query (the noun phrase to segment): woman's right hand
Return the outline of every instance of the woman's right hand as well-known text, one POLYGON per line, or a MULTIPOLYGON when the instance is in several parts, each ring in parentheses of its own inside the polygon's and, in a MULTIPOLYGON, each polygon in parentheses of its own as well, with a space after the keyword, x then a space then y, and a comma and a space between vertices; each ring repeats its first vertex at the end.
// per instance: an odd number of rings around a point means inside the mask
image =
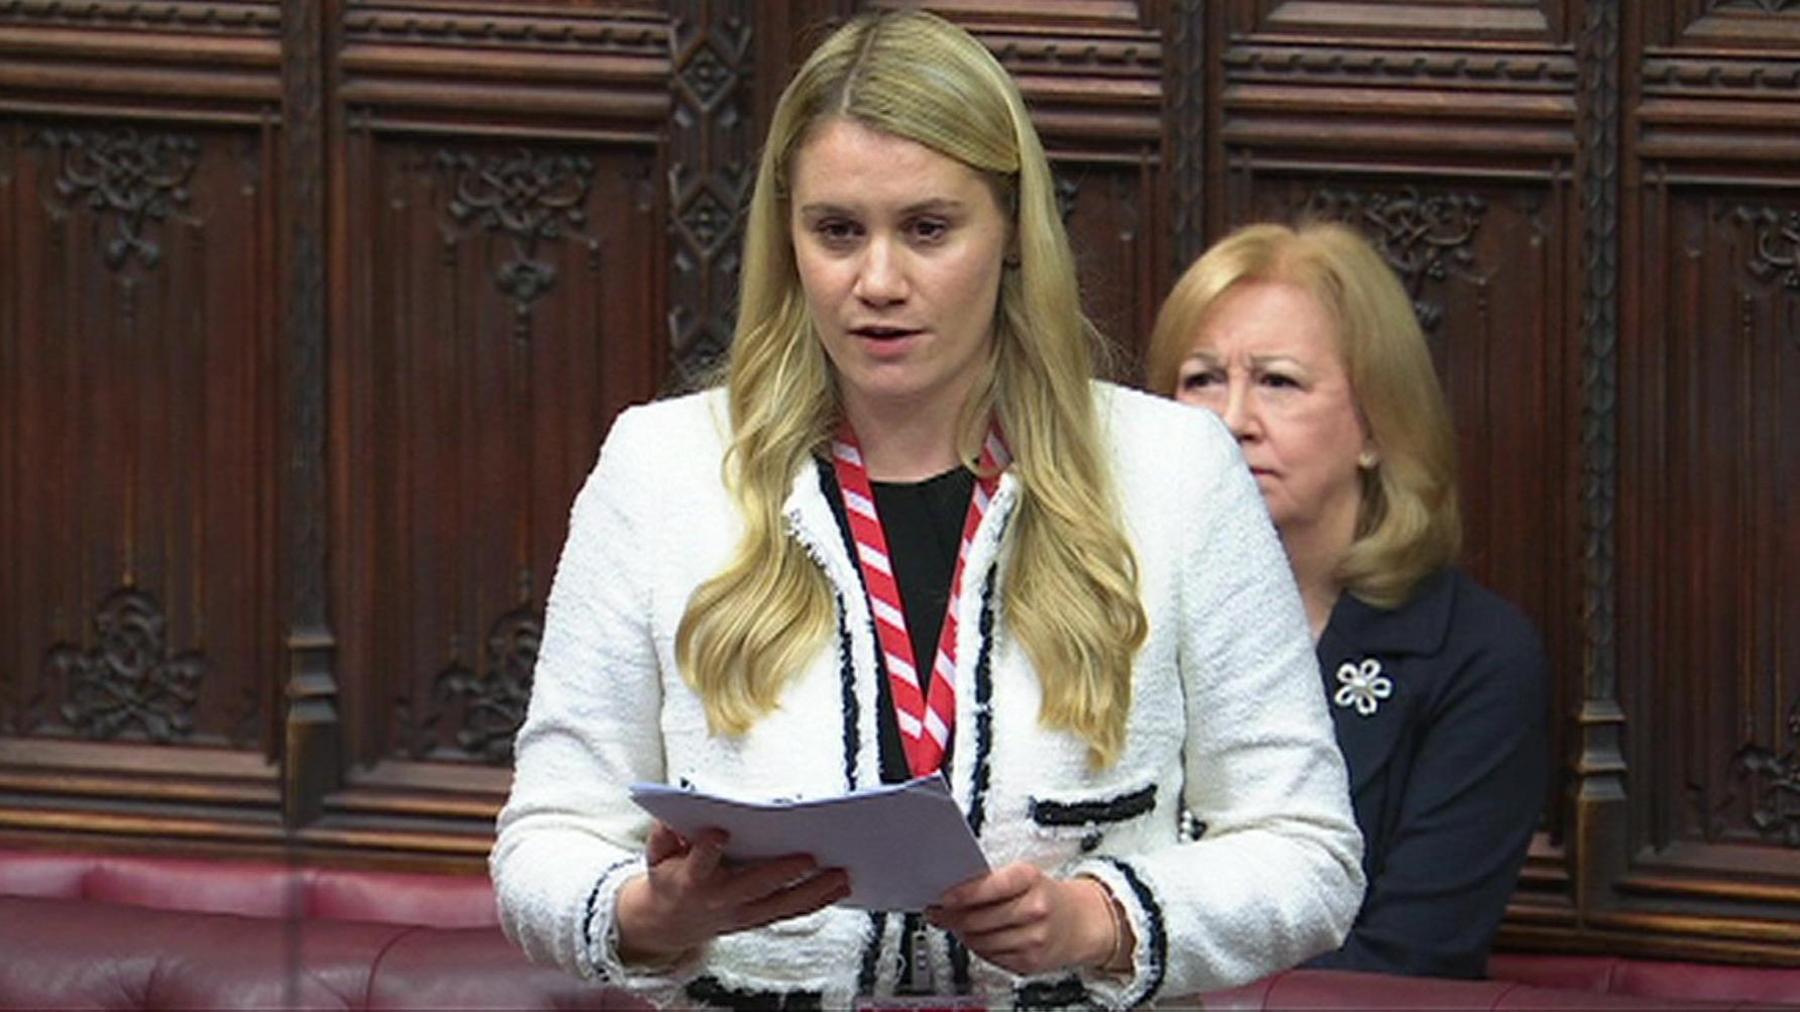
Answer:
POLYGON ((648 873, 625 882, 617 897, 618 955, 628 964, 669 960, 715 937, 810 913, 846 897, 850 891, 847 875, 841 868, 820 870, 812 856, 800 855, 726 864, 721 860, 727 836, 721 829, 706 830, 690 840, 657 821, 646 845, 648 873))

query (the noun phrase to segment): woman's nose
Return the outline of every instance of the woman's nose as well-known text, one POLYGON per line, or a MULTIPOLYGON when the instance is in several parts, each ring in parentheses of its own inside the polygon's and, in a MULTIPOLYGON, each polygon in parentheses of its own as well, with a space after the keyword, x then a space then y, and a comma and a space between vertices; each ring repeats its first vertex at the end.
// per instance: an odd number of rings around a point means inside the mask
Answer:
POLYGON ((1222 417, 1228 428, 1241 442, 1255 437, 1259 430, 1247 383, 1233 381, 1229 385, 1222 417))
POLYGON ((905 295, 905 280, 894 251, 886 240, 875 239, 866 246, 852 292, 858 298, 873 305, 886 305, 903 299, 905 295))

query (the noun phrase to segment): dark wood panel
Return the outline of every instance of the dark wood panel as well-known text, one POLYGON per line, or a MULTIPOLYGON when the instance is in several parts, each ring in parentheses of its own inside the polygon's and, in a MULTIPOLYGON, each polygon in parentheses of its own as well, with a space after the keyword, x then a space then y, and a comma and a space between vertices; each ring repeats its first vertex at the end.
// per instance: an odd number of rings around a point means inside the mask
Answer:
POLYGON ((937 0, 924 5, 965 27, 985 42, 1016 80, 1048 150, 1135 158, 1139 149, 1158 146, 1163 132, 1162 72, 1163 50, 1160 27, 1166 19, 1166 0, 1062 0, 1026 4, 1015 0, 937 0))
POLYGON ((361 770, 389 760, 505 764, 525 699, 546 591, 562 541, 567 511, 614 412, 654 394, 661 370, 664 251, 653 151, 632 148, 494 145, 451 139, 430 143, 361 132, 351 139, 348 230, 340 251, 353 295, 337 363, 340 507, 335 599, 343 602, 339 675, 344 688, 348 759, 361 770))
POLYGON ((1679 46, 1703 49, 1784 50, 1791 53, 1800 46, 1800 3, 1795 0, 1666 0, 1666 2, 1645 5, 1641 15, 1646 31, 1646 41, 1653 46, 1679 46))
POLYGON ((6 612, 10 628, 3 642, 12 733, 272 748, 266 719, 276 650, 272 542, 272 322, 269 201, 272 181, 264 136, 243 133, 7 122, 10 183, 0 233, 9 236, 16 298, 7 302, 8 388, 0 424, 12 433, 0 483, 8 490, 6 612))
POLYGON ((1663 547, 1655 566, 1647 553, 1628 560, 1631 575, 1655 587, 1656 599, 1642 629, 1655 698, 1668 703, 1647 709, 1646 742, 1634 755, 1652 780, 1645 842, 1655 850, 1686 842, 1747 849, 1766 883, 1785 882, 1800 900, 1800 816, 1789 800, 1800 771, 1793 758, 1800 743, 1800 694, 1789 675, 1800 661, 1793 568, 1800 560, 1800 542, 1788 528, 1800 481, 1800 272, 1800 201, 1795 195, 1682 189, 1657 194, 1646 229, 1655 240, 1641 355, 1647 381, 1662 402, 1664 422, 1657 430, 1662 467, 1636 475, 1642 494, 1634 504, 1648 542, 1663 547))
POLYGON ((272 113, 279 101, 280 7, 275 1, 175 2, 148 5, 117 0, 91 0, 85 3, 12 3, 0 5, 0 108, 40 113, 86 112, 109 116, 254 123, 272 113))
POLYGON ((1623 27, 1627 73, 1620 160, 1625 186, 1620 352, 1618 642, 1630 819, 1612 841, 1610 884, 1587 921, 1597 938, 1628 931, 1623 947, 1645 951, 1730 952, 1729 958, 1790 963, 1800 959, 1800 833, 1787 828, 1797 742, 1787 719, 1799 702, 1781 674, 1794 664, 1793 541, 1783 530, 1794 492, 1794 415, 1796 300, 1786 281, 1796 200, 1790 173, 1800 115, 1789 80, 1800 52, 1800 6, 1778 0, 1722 3, 1677 2, 1626 6, 1623 27))
POLYGON ((671 44, 666 16, 646 5, 445 3, 430 4, 351 3, 342 14, 337 98, 349 106, 349 114, 362 124, 379 129, 653 141, 668 120, 671 44))
POLYGON ((1800 7, 1782 18, 1793 37, 1792 45, 1782 51, 1757 50, 1730 52, 1685 47, 1647 50, 1642 63, 1642 101, 1633 112, 1640 132, 1634 145, 1641 158, 1689 163, 1676 171, 1720 172, 1735 167, 1782 175, 1800 158, 1800 103, 1793 97, 1800 92, 1800 7))
MULTIPOLYGON (((773 96, 758 120, 757 62, 784 64, 788 51, 768 35, 769 25, 756 32, 745 3, 687 2, 672 5, 673 76, 670 89, 674 102, 667 142, 667 194, 672 255, 669 265, 668 335, 671 366, 664 386, 673 389, 697 386, 716 371, 730 346, 736 318, 735 309, 746 208, 754 181, 762 131, 772 112, 773 96)), ((764 92, 775 86, 765 68, 764 92)))
POLYGON ((1569 42, 1575 34, 1575 4, 1570 0, 1230 0, 1233 32, 1304 35, 1352 43, 1373 39, 1407 38, 1428 45, 1437 41, 1495 43, 1511 45, 1544 41, 1569 42))
POLYGON ((1123 380, 1135 381, 1139 376, 1150 329, 1168 283, 1164 236, 1153 210, 1157 167, 1148 154, 1140 164, 1058 162, 1053 165, 1075 258, 1084 306, 1098 328, 1117 352, 1112 366, 1123 380))

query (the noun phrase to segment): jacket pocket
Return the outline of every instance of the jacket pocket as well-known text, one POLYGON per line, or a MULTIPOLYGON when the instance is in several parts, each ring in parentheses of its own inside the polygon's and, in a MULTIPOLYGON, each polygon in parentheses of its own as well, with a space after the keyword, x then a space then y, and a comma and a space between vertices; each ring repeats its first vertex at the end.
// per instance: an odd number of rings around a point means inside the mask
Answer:
POLYGON ((1051 838, 1072 838, 1078 841, 1081 852, 1090 852, 1097 848, 1108 831, 1143 818, 1156 809, 1156 784, 1146 784, 1140 787, 1109 794, 1053 798, 1033 796, 1029 799, 1028 814, 1033 824, 1051 838))

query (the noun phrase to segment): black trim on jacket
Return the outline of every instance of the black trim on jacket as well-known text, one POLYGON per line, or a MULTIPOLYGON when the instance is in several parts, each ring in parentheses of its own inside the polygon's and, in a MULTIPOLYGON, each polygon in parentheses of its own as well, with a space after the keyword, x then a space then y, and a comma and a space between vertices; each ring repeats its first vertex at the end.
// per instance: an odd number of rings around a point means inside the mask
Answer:
POLYGON ((835 594, 839 648, 841 693, 842 691, 844 768, 846 790, 853 791, 858 787, 859 713, 856 697, 856 683, 853 659, 853 643, 847 627, 846 605, 841 594, 835 594))
POLYGON ((1089 993, 1078 976, 1069 976, 1051 981, 1035 981, 1019 986, 1014 990, 1013 999, 1016 1008, 1022 1010, 1059 1009, 1074 1007, 1087 1007, 1090 1003, 1089 993))
POLYGON ((1165 979, 1167 960, 1167 937, 1161 908, 1153 893, 1130 865, 1119 859, 1110 857, 1103 859, 1119 872, 1133 892, 1145 913, 1148 956, 1148 966, 1141 972, 1147 981, 1141 992, 1130 997, 1126 1004, 1133 1006, 1149 1001, 1157 995, 1165 979))
POLYGON ((1156 803, 1156 786, 1152 784, 1141 789, 1109 798, 1076 802, 1061 802, 1032 798, 1029 803, 1030 818, 1040 826, 1076 826, 1122 822, 1153 811, 1156 803))
POLYGON ((871 934, 869 942, 865 945, 858 977, 858 994, 873 994, 877 981, 880 951, 883 945, 888 917, 887 912, 871 910, 868 914, 871 922, 871 934))
POLYGON ((592 935, 592 928, 595 915, 595 903, 605 881, 622 867, 634 863, 635 858, 627 858, 615 862, 602 872, 596 879, 586 901, 580 930, 583 943, 582 958, 592 970, 597 978, 604 981, 611 978, 606 971, 603 963, 593 958, 594 942, 592 935))
POLYGON ((988 572, 983 585, 979 623, 980 647, 974 672, 975 692, 975 754, 971 771, 971 788, 967 820, 973 834, 979 838, 985 819, 985 798, 989 787, 992 738, 992 682, 991 659, 994 623, 993 598, 997 566, 988 572))
POLYGON ((687 997, 708 1007, 728 1009, 738 1012, 816 1012, 823 1009, 823 994, 818 991, 799 990, 783 992, 770 990, 730 988, 724 985, 715 977, 708 975, 696 978, 685 987, 687 997))

